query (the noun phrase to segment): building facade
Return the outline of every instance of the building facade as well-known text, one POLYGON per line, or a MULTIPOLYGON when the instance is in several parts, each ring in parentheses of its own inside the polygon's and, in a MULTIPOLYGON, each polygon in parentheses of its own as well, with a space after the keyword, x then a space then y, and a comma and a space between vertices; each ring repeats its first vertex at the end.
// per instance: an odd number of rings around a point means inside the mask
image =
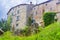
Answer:
POLYGON ((60 20, 60 0, 48 0, 48 1, 38 4, 34 6, 32 12, 33 10, 33 16, 34 14, 33 18, 40 26, 44 26, 43 17, 44 12, 56 12, 57 14, 57 18, 59 22, 60 20))
POLYGON ((12 25, 11 30, 15 29, 13 30, 16 31, 18 29, 24 29, 27 23, 27 19, 29 16, 32 9, 33 5, 32 3, 28 4, 21 4, 10 9, 8 13, 8 19, 10 15, 11 19, 11 27, 12 25))
POLYGON ((44 26, 43 17, 44 12, 56 12, 57 14, 58 21, 60 21, 60 0, 49 0, 45 2, 39 4, 33 5, 31 1, 30 4, 21 4, 10 9, 8 13, 8 16, 11 16, 12 20, 11 24, 12 28, 10 29, 14 28, 15 30, 20 29, 22 29, 26 26, 28 17, 30 17, 32 15, 33 20, 37 21, 35 22, 39 24, 39 26, 44 26))

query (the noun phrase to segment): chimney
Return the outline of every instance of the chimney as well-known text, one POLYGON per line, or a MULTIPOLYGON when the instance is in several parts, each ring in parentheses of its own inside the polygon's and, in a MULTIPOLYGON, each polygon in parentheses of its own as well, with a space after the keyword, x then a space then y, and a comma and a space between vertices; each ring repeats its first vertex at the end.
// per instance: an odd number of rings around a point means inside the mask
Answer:
POLYGON ((32 2, 29 3, 32 4, 32 2))

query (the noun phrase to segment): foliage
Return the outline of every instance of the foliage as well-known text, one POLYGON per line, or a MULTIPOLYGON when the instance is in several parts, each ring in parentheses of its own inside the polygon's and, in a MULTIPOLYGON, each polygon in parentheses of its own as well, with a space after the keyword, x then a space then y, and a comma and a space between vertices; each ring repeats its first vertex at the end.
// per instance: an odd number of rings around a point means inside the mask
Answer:
POLYGON ((4 31, 10 30, 9 29, 9 27, 7 25, 7 21, 2 19, 1 18, 0 24, 0 28, 4 31))
POLYGON ((24 27, 26 28, 21 30, 20 28, 20 37, 21 35, 24 36, 28 36, 39 33, 42 29, 43 31, 43 28, 38 26, 38 25, 39 24, 36 23, 32 24, 32 25, 28 27, 29 26, 24 27))
POLYGON ((11 20, 12 22, 11 16, 8 16, 7 23, 8 26, 11 27, 11 20))
POLYGON ((5 32, 1 37, 0 35, 0 40, 20 40, 20 37, 16 36, 12 36, 14 35, 9 31, 5 32))
POLYGON ((59 34, 60 30, 60 23, 54 23, 52 24, 47 27, 41 32, 40 31, 39 37, 41 37, 37 39, 41 40, 59 40, 60 37, 59 36, 60 32, 59 34), (58 35, 57 36, 57 34, 58 34, 58 35))
POLYGON ((40 33, 43 29, 44 31, 44 28, 40 26, 39 27, 38 29, 40 30, 40 33))
POLYGON ((24 36, 28 36, 28 27, 27 25, 24 29, 20 30, 20 34, 24 36))
POLYGON ((1 19, 0 23, 0 27, 4 32, 9 31, 11 26, 10 27, 11 21, 9 16, 8 20, 1 19))
POLYGON ((32 22, 32 18, 30 17, 28 17, 27 24, 29 26, 31 26, 32 22))
POLYGON ((43 19, 46 27, 47 26, 50 25, 48 24, 54 23, 56 14, 55 12, 47 12, 43 15, 43 19))
POLYGON ((59 22, 55 22, 57 23, 54 23, 50 25, 49 26, 44 28, 40 33, 26 37, 13 36, 11 32, 8 32, 4 33, 1 37, 0 35, 0 40, 60 40, 60 23, 59 22))

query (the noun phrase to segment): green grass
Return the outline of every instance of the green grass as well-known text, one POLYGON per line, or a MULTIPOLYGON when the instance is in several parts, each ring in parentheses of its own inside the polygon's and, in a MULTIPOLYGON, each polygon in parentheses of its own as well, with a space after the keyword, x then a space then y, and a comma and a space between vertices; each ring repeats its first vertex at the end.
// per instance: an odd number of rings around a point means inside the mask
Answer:
POLYGON ((60 36, 59 38, 60 33, 60 23, 57 22, 57 23, 52 24, 47 27, 41 32, 40 31, 38 39, 41 40, 60 40, 60 36), (59 35, 57 35, 58 33, 59 35))
POLYGON ((54 23, 48 26, 42 30, 41 28, 41 32, 37 34, 26 37, 13 36, 11 32, 8 32, 4 33, 1 37, 0 35, 0 40, 60 40, 60 23, 58 22, 56 23, 54 23))

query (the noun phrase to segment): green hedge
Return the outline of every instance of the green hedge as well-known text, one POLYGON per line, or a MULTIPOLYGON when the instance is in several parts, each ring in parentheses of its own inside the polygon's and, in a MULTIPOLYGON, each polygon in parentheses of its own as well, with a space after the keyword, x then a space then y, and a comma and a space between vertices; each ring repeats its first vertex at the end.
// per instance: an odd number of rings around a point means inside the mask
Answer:
POLYGON ((46 12, 45 14, 44 12, 43 18, 45 26, 47 26, 51 24, 52 23, 54 23, 56 14, 55 12, 46 12))

